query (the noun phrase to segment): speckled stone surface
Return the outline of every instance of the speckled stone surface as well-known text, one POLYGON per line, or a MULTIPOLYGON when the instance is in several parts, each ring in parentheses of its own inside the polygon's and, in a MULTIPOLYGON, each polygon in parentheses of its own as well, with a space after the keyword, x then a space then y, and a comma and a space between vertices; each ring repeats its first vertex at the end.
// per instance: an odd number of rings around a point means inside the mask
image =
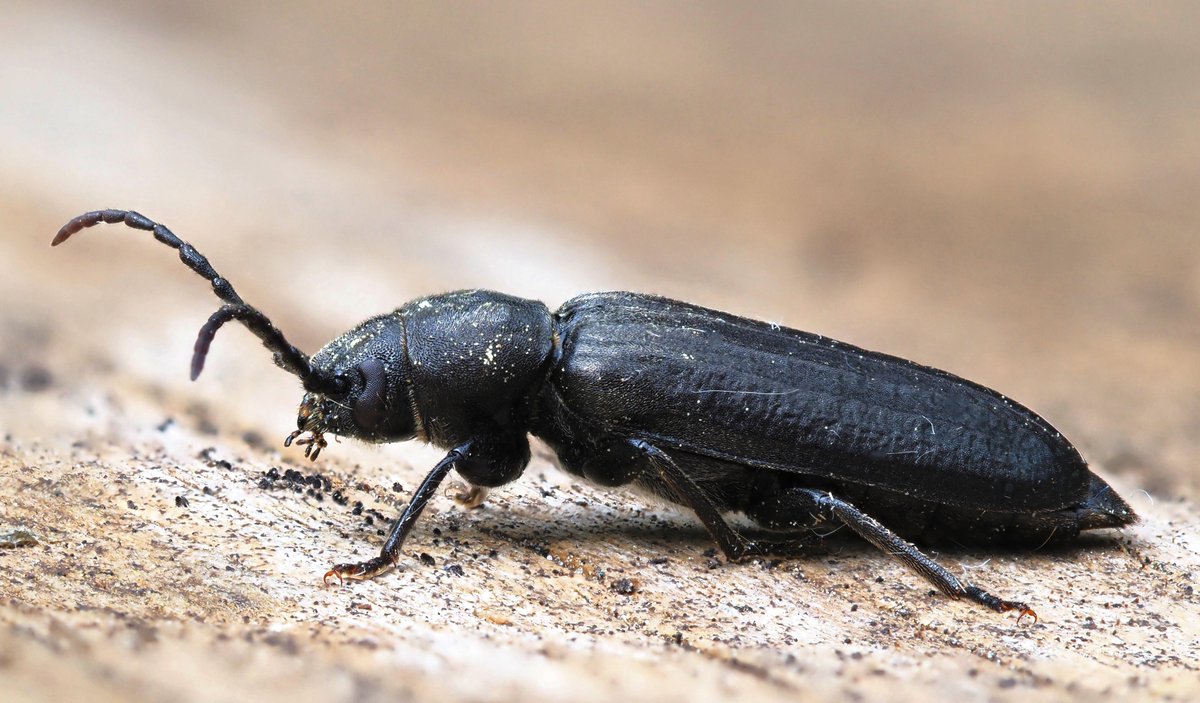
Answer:
POLYGON ((566 8, 556 4, 449 10, 293 3, 285 10, 127 2, 99 10, 86 3, 12 4, 0 57, 0 641, 0 688, 6 701, 459 701, 998 700, 1193 700, 1200 692, 1200 508, 1200 221, 1193 197, 1200 185, 1194 8, 1064 10, 924 6, 916 13, 863 3, 800 12, 788 3, 748 9, 626 5, 566 8), (440 453, 415 444, 375 448, 334 441, 314 464, 280 441, 294 427, 299 388, 243 330, 222 331, 199 383, 185 380, 194 333, 218 301, 169 251, 132 229, 96 228, 51 251, 52 233, 71 216, 96 207, 134 207, 174 228, 308 352, 367 316, 438 290, 483 286, 557 303, 585 290, 635 288, 814 331, 951 370, 994 387, 1046 415, 1145 518, 1135 527, 1055 550, 940 552, 947 567, 1039 611, 1037 625, 943 598, 895 561, 840 533, 811 558, 725 564, 693 518, 636 497, 573 483, 539 447, 525 477, 468 511, 439 496, 410 539, 405 568, 370 582, 326 588, 320 577, 332 563, 375 554, 389 521, 440 453))

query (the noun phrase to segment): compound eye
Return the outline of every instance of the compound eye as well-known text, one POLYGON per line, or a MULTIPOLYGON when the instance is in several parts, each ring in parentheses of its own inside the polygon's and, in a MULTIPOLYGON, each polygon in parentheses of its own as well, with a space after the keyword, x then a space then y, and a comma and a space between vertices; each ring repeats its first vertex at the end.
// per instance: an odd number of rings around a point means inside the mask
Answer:
POLYGON ((362 391, 353 403, 353 413, 356 423, 360 428, 367 429, 375 428, 383 421, 385 412, 384 401, 384 394, 386 385, 385 368, 382 362, 376 359, 370 359, 356 366, 362 377, 364 385, 362 391))

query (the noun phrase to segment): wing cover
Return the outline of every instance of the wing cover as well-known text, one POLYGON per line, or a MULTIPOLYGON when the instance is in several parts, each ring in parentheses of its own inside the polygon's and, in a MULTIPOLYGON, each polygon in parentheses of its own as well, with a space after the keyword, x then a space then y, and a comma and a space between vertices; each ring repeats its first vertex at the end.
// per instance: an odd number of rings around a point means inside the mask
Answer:
POLYGON ((560 399, 573 417, 591 424, 590 433, 643 437, 663 446, 755 466, 863 484, 956 506, 1025 512, 1058 509, 1085 499, 1090 473, 1076 449, 1040 416, 994 391, 949 373, 811 334, 653 296, 627 293, 596 293, 569 300, 557 313, 562 355, 551 374, 560 399))

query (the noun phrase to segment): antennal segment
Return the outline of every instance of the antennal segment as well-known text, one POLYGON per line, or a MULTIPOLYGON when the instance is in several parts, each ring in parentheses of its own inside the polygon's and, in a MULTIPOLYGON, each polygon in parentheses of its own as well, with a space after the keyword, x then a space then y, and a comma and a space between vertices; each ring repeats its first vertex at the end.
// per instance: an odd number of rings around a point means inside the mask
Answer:
POLYGON ((283 335, 263 313, 248 305, 226 305, 213 313, 200 330, 195 344, 191 367, 191 377, 194 381, 202 371, 207 353, 217 330, 229 320, 236 319, 240 321, 261 340, 266 348, 274 353, 275 363, 284 369, 302 378, 308 376, 311 369, 308 356, 289 343, 283 335))
POLYGON ((182 240, 165 226, 155 222, 135 211, 104 209, 86 213, 72 219, 61 228, 51 243, 56 247, 81 230, 102 223, 113 224, 122 223, 132 228, 152 232, 156 240, 179 251, 180 260, 191 269, 211 283, 214 293, 222 300, 231 305, 240 305, 245 304, 242 298, 238 295, 229 281, 219 275, 204 256, 199 253, 191 244, 182 240))
POLYGON ((306 390, 316 392, 344 392, 345 381, 333 374, 313 367, 308 356, 292 345, 264 314, 250 305, 225 305, 213 313, 200 330, 195 344, 191 367, 191 377, 194 381, 202 371, 207 353, 217 331, 226 323, 235 319, 241 322, 262 341, 264 346, 273 353, 275 364, 302 379, 306 390))
POLYGON ((219 275, 203 255, 164 226, 134 211, 107 209, 89 212, 74 218, 63 226, 52 241, 52 246, 59 245, 81 230, 101 223, 126 225, 132 228, 151 232, 156 240, 177 250, 181 261, 196 273, 210 282, 215 294, 227 304, 215 312, 201 329, 195 345, 191 368, 191 377, 194 381, 202 371, 207 353, 217 330, 228 321, 235 319, 241 322, 262 341, 265 347, 272 352, 277 365, 300 378, 306 390, 317 392, 343 392, 349 382, 333 373, 313 368, 308 356, 292 345, 262 312, 244 302, 229 281, 219 275))

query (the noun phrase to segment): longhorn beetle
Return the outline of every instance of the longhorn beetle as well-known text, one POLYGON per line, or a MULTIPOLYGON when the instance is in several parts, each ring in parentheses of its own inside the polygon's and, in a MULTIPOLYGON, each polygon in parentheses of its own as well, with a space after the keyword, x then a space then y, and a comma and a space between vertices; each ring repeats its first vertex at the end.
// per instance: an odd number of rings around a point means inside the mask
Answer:
POLYGON ((424 508, 452 468, 473 487, 466 500, 480 502, 488 489, 517 480, 530 460, 529 433, 547 442, 567 472, 606 487, 632 486, 693 510, 728 559, 797 554, 809 547, 816 526, 840 523, 916 571, 948 596, 966 598, 997 611, 1037 617, 1026 603, 1002 599, 961 580, 908 541, 1030 545, 1074 539, 1083 530, 1123 527, 1137 521, 1134 512, 1102 479, 1092 473, 1076 449, 1043 418, 997 392, 943 371, 815 335, 650 295, 614 291, 578 296, 552 313, 543 303, 478 289, 421 298, 361 323, 310 357, 295 348, 262 312, 246 303, 200 253, 163 226, 133 211, 101 210, 80 215, 62 227, 52 245, 98 223, 118 223, 149 232, 208 282, 224 303, 199 330, 190 373, 197 379, 216 331, 231 319, 243 323, 273 354, 276 365, 299 377, 305 390, 295 430, 283 443, 305 446, 305 455, 315 461, 330 434, 378 443, 418 438, 449 451, 427 476, 393 526, 377 558, 333 566, 324 579, 369 579, 398 565, 401 547, 424 508), (778 538, 750 541, 726 523, 726 513, 741 513, 778 538))

